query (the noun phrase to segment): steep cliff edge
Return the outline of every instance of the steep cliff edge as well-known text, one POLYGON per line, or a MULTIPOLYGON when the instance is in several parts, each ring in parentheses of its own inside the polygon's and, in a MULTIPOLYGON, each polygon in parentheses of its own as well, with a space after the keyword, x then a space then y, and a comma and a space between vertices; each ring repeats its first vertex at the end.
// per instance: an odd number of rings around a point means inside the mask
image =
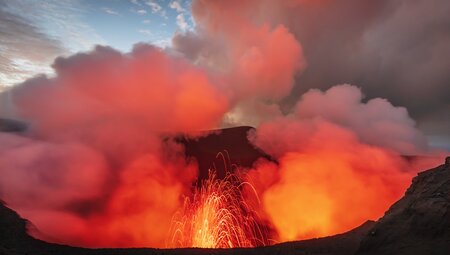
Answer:
POLYGON ((410 255, 415 254, 450 254, 450 157, 448 157, 444 165, 420 173, 413 180, 412 184, 406 192, 404 197, 391 206, 385 214, 375 225, 361 243, 357 255, 374 254, 395 254, 397 255, 406 254, 410 255))

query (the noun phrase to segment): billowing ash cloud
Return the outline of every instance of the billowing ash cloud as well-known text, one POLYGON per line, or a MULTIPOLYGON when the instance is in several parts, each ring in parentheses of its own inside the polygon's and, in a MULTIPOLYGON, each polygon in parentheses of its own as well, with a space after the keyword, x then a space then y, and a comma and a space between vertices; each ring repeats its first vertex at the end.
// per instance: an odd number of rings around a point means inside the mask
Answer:
MULTIPOLYGON (((305 68, 306 64, 301 46, 289 29, 284 24, 254 23, 253 12, 263 4, 256 1, 194 1, 192 7, 193 14, 198 22, 196 31, 183 34, 176 34, 173 39, 174 47, 198 64, 203 66, 207 66, 215 72, 224 75, 223 81, 233 102, 237 103, 225 120, 225 124, 243 124, 242 118, 256 113, 255 123, 268 111, 275 113, 280 111, 278 106, 270 104, 280 100, 289 94, 294 84, 294 76, 305 68)), ((254 124, 247 121, 246 124, 254 124)))
MULTIPOLYGON (((81 246, 164 246, 173 213, 182 205, 182 196, 190 196, 192 182, 198 177, 196 163, 185 159, 182 146, 167 137, 180 133, 195 136, 199 130, 243 123, 254 123, 258 129, 250 135, 252 143, 271 155, 278 163, 259 160, 245 177, 258 193, 261 201, 259 212, 275 229, 273 239, 282 241, 335 234, 382 215, 389 205, 401 196, 413 175, 420 169, 437 163, 432 156, 426 161, 405 160, 402 155, 440 155, 428 148, 425 137, 416 127, 408 112, 411 106, 413 116, 425 117, 429 111, 445 110, 447 89, 443 84, 449 78, 442 70, 448 44, 430 17, 414 14, 427 7, 424 1, 361 1, 357 0, 215 1, 197 0, 192 5, 197 30, 175 35, 173 51, 168 52, 140 43, 129 53, 124 54, 102 45, 91 51, 54 61, 55 78, 36 77, 0 94, 0 117, 22 120, 28 123, 28 130, 22 134, 0 133, 0 197, 36 225, 40 232, 34 235, 47 240, 81 246), (411 16, 420 17, 419 26, 403 31, 411 16), (417 34, 433 31, 426 40, 417 34)), ((440 20, 445 20, 446 1, 435 1, 443 7, 435 15, 440 20)), ((246 202, 257 204, 253 197, 246 202)))
POLYGON ((286 241, 324 236, 341 232, 356 227, 368 219, 377 219, 386 209, 392 203, 401 196, 419 165, 439 163, 431 157, 428 162, 407 162, 400 155, 404 154, 421 155, 425 153, 425 138, 415 127, 404 108, 395 107, 385 100, 377 98, 362 104, 360 89, 349 85, 338 85, 324 92, 312 90, 304 94, 297 104, 294 112, 286 116, 263 122, 250 137, 255 145, 277 158, 279 166, 263 161, 259 162, 249 173, 250 182, 254 184, 262 198, 264 212, 278 231, 280 240, 286 241))
POLYGON ((363 97, 359 88, 349 85, 337 85, 324 92, 317 90, 311 90, 304 94, 297 103, 294 112, 288 115, 262 123, 259 127, 256 144, 274 155, 279 155, 291 151, 297 151, 308 146, 312 135, 322 123, 328 123, 340 126, 345 129, 351 130, 356 139, 367 144, 385 148, 404 155, 421 155, 427 150, 425 138, 415 126, 414 121, 409 117, 406 109, 402 107, 394 107, 387 100, 378 98, 371 99, 366 103, 362 102, 363 97))
POLYGON ((93 51, 55 60, 54 66, 57 76, 53 78, 39 77, 27 81, 2 94, 2 105, 10 105, 1 109, 3 116, 25 120, 30 128, 24 136, 0 132, 0 162, 2 177, 0 181, 0 196, 33 222, 46 239, 85 246, 131 246, 135 245, 164 246, 166 231, 170 224, 171 216, 181 203, 180 196, 189 193, 189 186, 195 180, 196 166, 184 160, 182 148, 163 138, 178 131, 188 133, 217 126, 222 116, 227 110, 228 100, 211 84, 207 74, 183 60, 172 57, 151 46, 137 45, 130 54, 122 54, 107 47, 98 47, 93 51))
POLYGON ((336 84, 347 82, 360 85, 368 97, 378 97, 387 98, 395 105, 405 106, 428 134, 448 136, 450 125, 449 109, 450 90, 448 85, 450 77, 445 69, 449 64, 450 47, 448 34, 450 3, 441 0, 425 1, 390 0, 386 1, 360 1, 347 0, 343 1, 322 1, 328 4, 313 11, 307 7, 300 5, 285 16, 292 26, 288 26, 302 43, 309 65, 307 70, 297 80, 298 85, 287 103, 295 102, 296 98, 310 88, 326 89, 336 84))
MULTIPOLYGON (((450 49, 448 33, 450 4, 446 0, 420 1, 396 0, 368 1, 351 0, 337 1, 330 0, 312 1, 297 0, 281 1, 262 0, 264 1, 226 1, 226 3, 211 3, 207 1, 193 1, 193 14, 209 20, 206 26, 216 30, 232 30, 232 38, 240 38, 239 30, 242 18, 254 25, 275 27, 281 23, 301 43, 307 66, 302 74, 297 76, 292 93, 281 102, 282 109, 291 108, 302 94, 312 88, 327 89, 337 84, 347 83, 356 84, 361 87, 368 98, 380 97, 389 99, 393 104, 405 106, 423 129, 429 134, 447 136, 450 125, 449 108, 450 90, 448 85, 450 78, 448 70, 450 49)), ((219 49, 224 35, 208 38, 209 34, 200 29, 200 36, 186 35, 175 35, 174 46, 197 62, 210 63, 211 59, 227 59, 219 49)), ((255 112, 247 106, 250 112, 255 112)))

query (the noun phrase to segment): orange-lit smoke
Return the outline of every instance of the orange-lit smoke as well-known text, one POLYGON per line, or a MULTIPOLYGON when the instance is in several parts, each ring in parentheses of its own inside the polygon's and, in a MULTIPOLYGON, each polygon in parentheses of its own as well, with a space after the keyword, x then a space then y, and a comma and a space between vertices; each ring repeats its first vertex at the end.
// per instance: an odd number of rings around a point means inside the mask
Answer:
MULTIPOLYGON (((137 44, 130 53, 124 54, 107 47, 97 47, 91 52, 58 59, 54 62, 55 77, 34 77, 0 95, 0 116, 29 122, 29 129, 21 135, 0 133, 0 197, 32 222, 40 232, 33 235, 43 239, 66 244, 96 247, 164 246, 174 213, 183 207, 183 197, 192 195, 191 187, 197 176, 196 163, 185 159, 183 148, 167 137, 177 133, 194 135, 199 131, 254 118, 256 123, 263 121, 250 136, 253 143, 276 159, 279 164, 265 160, 258 161, 248 173, 248 180, 256 190, 261 200, 261 207, 255 207, 274 230, 273 238, 282 241, 329 235, 348 230, 370 219, 380 217, 390 204, 402 195, 411 178, 419 169, 400 155, 427 154, 426 142, 405 109, 393 106, 385 99, 374 99, 362 104, 362 95, 359 89, 350 85, 336 86, 325 92, 315 90, 305 93, 294 109, 281 111, 279 104, 293 89, 295 77, 308 67, 300 41, 308 36, 320 37, 315 30, 316 23, 298 39, 283 21, 282 14, 293 6, 304 5, 315 9, 313 21, 326 15, 320 15, 327 4, 340 5, 334 0, 317 1, 295 0, 277 1, 241 0, 219 1, 197 0, 191 6, 197 26, 195 30, 176 34, 173 39, 174 48, 166 51, 143 44, 137 44)), ((222 185, 219 181, 210 184, 222 192, 222 185)), ((254 197, 246 197, 248 204, 258 204, 254 197)), ((181 247, 198 244, 181 241, 181 247)), ((210 190, 197 196, 207 199, 210 190)), ((431 161, 420 166, 424 168, 436 163, 431 161)), ((250 246, 246 240, 235 246, 250 246)), ((338 15, 329 22, 342 19, 338 15)))
POLYGON ((256 98, 270 100, 278 100, 286 96, 291 90, 294 83, 294 75, 304 69, 306 65, 301 45, 285 26, 281 24, 274 25, 269 22, 255 20, 254 9, 261 5, 256 1, 201 1, 193 1, 192 8, 192 13, 198 23, 197 33, 177 34, 173 38, 174 47, 201 65, 206 66, 221 74, 222 83, 225 83, 225 89, 230 97, 235 101, 245 101, 256 98))
POLYGON ((8 117, 25 120, 30 127, 24 135, 0 133, 0 172, 5 178, 0 179, 0 196, 34 224, 40 232, 34 234, 46 240, 82 246, 150 246, 163 247, 172 215, 182 204, 182 195, 188 195, 197 174, 196 164, 185 160, 182 147, 167 138, 177 133, 193 134, 198 131, 217 127, 223 115, 228 109, 228 99, 211 83, 207 73, 184 60, 170 55, 157 48, 147 45, 137 45, 131 53, 123 54, 106 47, 97 47, 94 51, 56 60, 54 64, 56 74, 55 78, 37 77, 15 87, 3 95, 3 100, 9 102, 8 117))
MULTIPOLYGON (((387 100, 374 99, 362 104, 362 95, 358 88, 348 85, 336 86, 325 92, 314 90, 307 92, 297 104, 297 108, 292 114, 261 124, 251 138, 256 145, 277 158, 279 167, 271 163, 259 162, 249 174, 262 198, 265 212, 277 230, 281 241, 285 241, 325 236, 344 232, 357 226, 369 219, 375 220, 383 214, 391 204, 401 197, 417 169, 400 155, 404 153, 424 154, 423 137, 415 128, 405 109, 393 107, 387 100)), ((428 163, 428 168, 439 163, 441 159, 435 159, 428 163)))

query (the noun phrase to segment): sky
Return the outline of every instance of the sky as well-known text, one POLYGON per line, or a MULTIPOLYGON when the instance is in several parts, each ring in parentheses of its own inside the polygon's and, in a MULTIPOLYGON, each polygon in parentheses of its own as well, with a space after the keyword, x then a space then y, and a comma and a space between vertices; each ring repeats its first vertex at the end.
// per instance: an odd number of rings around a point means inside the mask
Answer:
POLYGON ((147 42, 163 47, 170 45, 173 34, 177 31, 185 31, 192 28, 194 24, 190 11, 190 0, 184 0, 169 1, 165 0, 100 0, 96 1, 86 0, 54 0, 46 1, 24 0, 1 0, 0 4, 1 20, 1 48, 2 56, 0 64, 0 86, 11 86, 39 73, 52 73, 50 66, 55 57, 62 55, 70 55, 78 52, 91 50, 96 45, 107 45, 124 52, 130 51, 133 45, 138 42, 147 42), (27 52, 31 41, 32 52, 27 52))

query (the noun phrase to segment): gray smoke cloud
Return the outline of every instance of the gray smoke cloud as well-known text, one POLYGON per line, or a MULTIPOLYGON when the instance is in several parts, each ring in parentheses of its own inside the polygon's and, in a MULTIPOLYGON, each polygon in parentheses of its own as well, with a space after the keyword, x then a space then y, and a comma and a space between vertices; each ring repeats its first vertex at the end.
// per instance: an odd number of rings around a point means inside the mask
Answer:
MULTIPOLYGON (((418 125, 427 135, 432 136, 431 142, 436 145, 449 146, 441 141, 449 140, 450 120, 450 69, 450 36, 448 32, 450 27, 450 2, 443 0, 393 0, 371 1, 348 0, 338 1, 325 0, 321 1, 253 1, 243 4, 235 16, 213 17, 208 16, 209 22, 216 29, 227 26, 217 21, 233 26, 232 18, 247 16, 254 24, 261 25, 269 23, 274 26, 282 24, 292 33, 301 44, 307 67, 297 76, 291 93, 278 103, 284 112, 290 112, 301 95, 312 88, 326 90, 338 84, 348 83, 361 87, 367 99, 379 97, 388 99, 393 105, 406 107, 410 115, 417 121, 418 125)), ((216 64, 224 59, 223 51, 218 51, 224 38, 218 37, 208 37, 201 26, 194 32, 176 35, 173 41, 175 48, 198 63, 206 65, 216 64)), ((203 18, 204 14, 201 7, 208 5, 206 1, 193 1, 193 16, 203 18)), ((255 108, 238 111, 255 113, 255 108)), ((251 124, 258 123, 253 120, 251 124)))
MULTIPOLYGON (((450 128, 450 118, 448 114, 450 107, 450 73, 448 69, 450 65, 450 37, 448 32, 450 27, 450 2, 438 0, 428 1, 419 0, 415 1, 393 0, 391 1, 380 1, 377 11, 371 15, 357 15, 362 11, 358 8, 332 8, 327 10, 333 18, 313 20, 319 24, 315 35, 311 36, 310 17, 301 15, 291 16, 296 25, 293 29, 302 42, 309 65, 302 76, 297 79, 297 84, 290 98, 286 100, 287 105, 309 88, 315 87, 326 89, 340 82, 358 84, 369 98, 374 97, 388 98, 394 105, 401 105, 406 107, 425 132, 448 137, 450 128), (344 20, 339 22, 341 16, 344 20)), ((340 5, 351 5, 353 1, 339 1, 340 5)))

